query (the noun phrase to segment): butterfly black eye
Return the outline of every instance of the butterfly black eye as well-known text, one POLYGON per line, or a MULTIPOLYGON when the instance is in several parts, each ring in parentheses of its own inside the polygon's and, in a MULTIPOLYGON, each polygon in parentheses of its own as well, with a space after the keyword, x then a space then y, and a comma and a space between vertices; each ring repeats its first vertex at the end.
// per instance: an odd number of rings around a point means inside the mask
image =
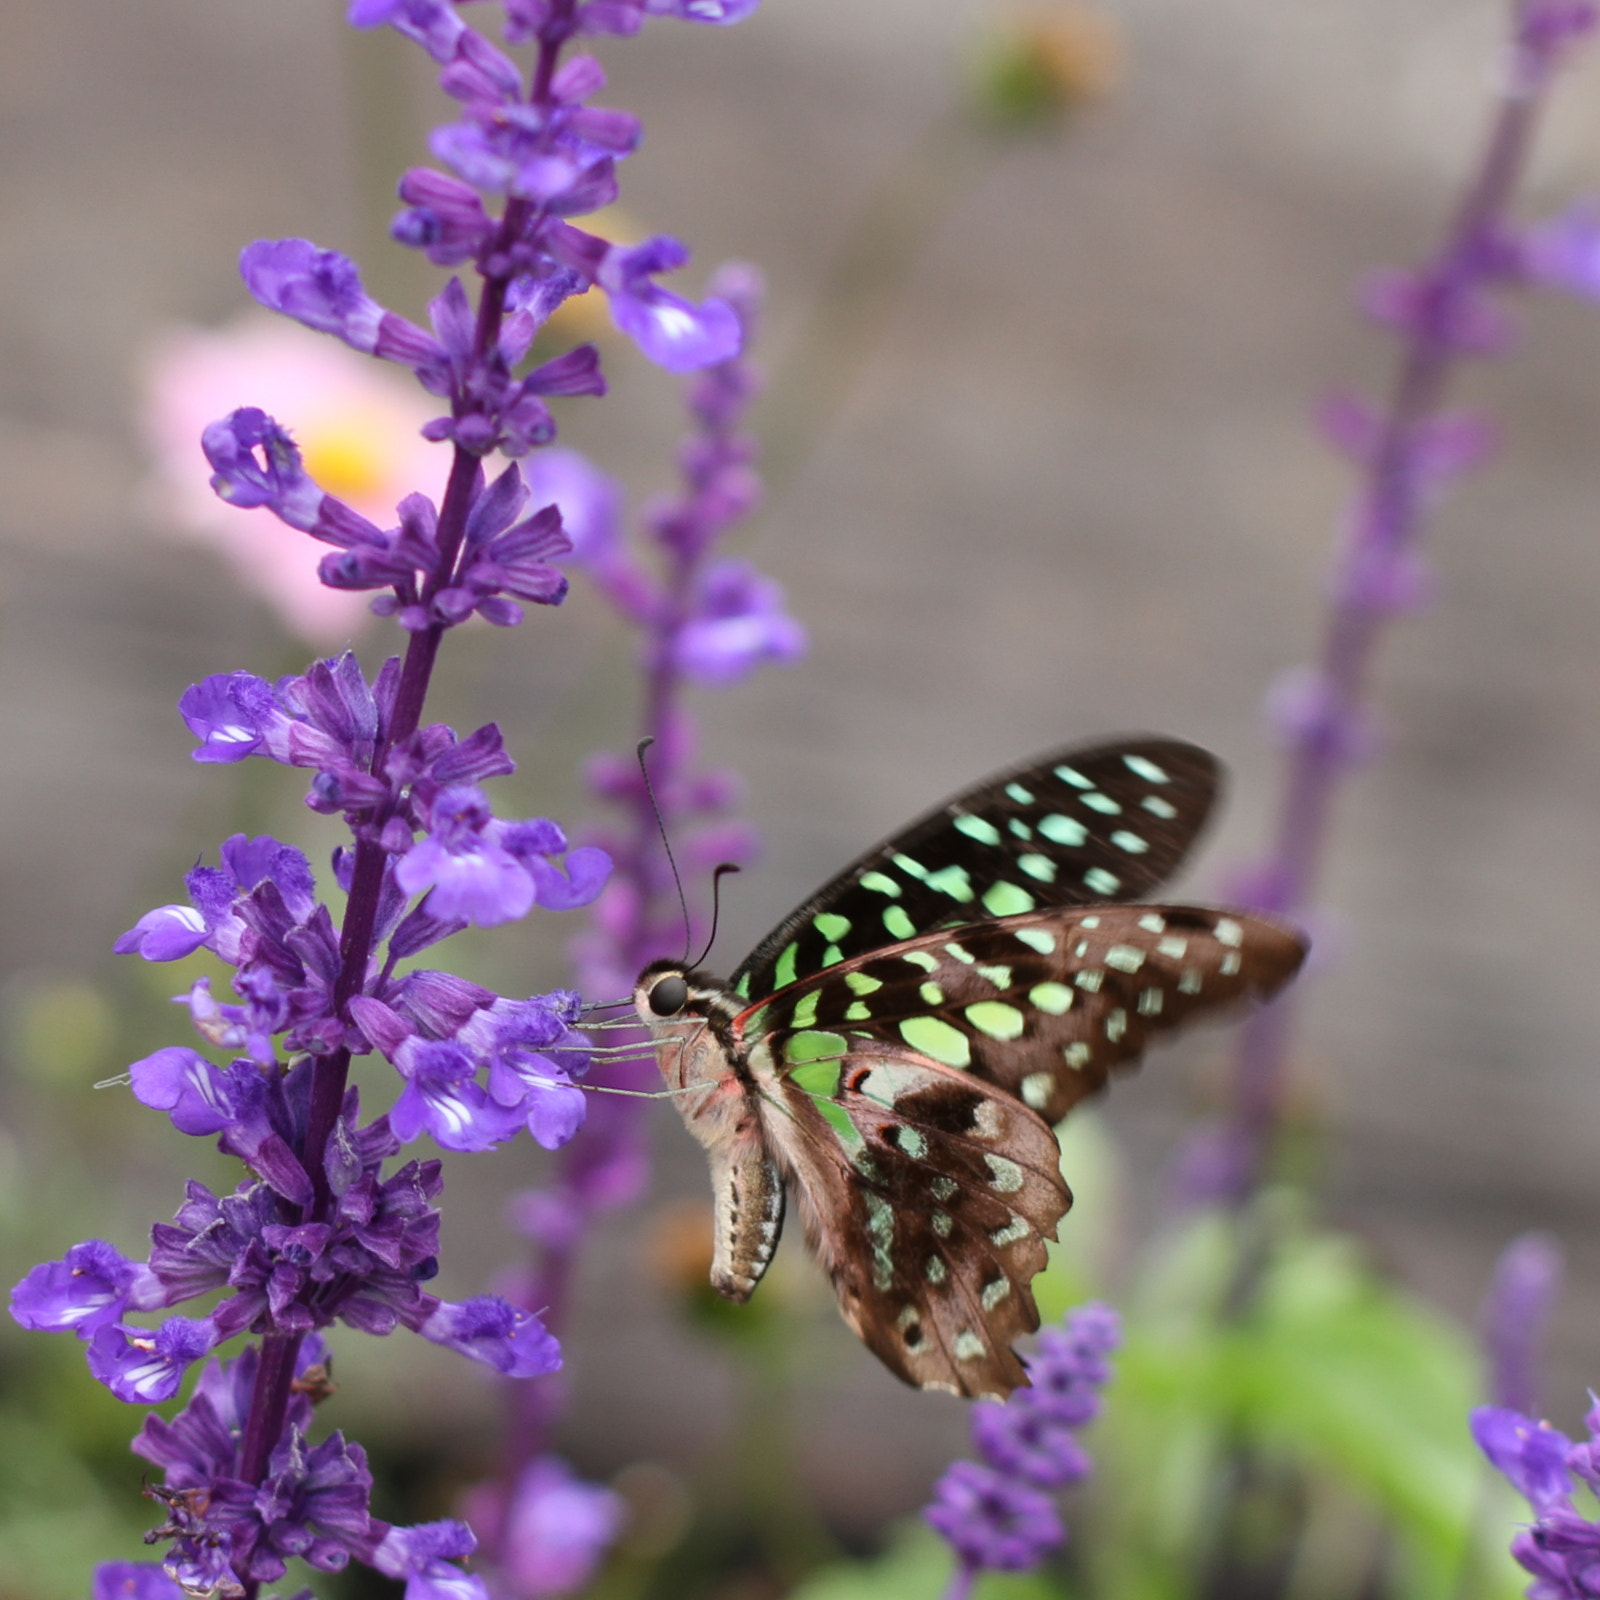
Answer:
POLYGON ((657 982, 649 992, 648 1003, 652 1012, 658 1016, 667 1017, 675 1014, 683 1009, 687 1002, 689 990, 685 979, 678 975, 669 975, 657 982))

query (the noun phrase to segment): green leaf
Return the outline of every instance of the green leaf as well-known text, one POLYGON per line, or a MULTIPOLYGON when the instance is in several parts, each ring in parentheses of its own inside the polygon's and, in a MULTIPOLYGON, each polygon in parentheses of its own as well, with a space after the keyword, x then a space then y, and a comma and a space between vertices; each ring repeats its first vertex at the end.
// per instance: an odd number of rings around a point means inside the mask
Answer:
MULTIPOLYGON (((937 1600, 947 1587, 955 1565, 949 1546, 919 1519, 909 1519, 893 1528, 886 1551, 876 1559, 832 1564, 813 1573, 792 1592, 788 1600, 937 1600)), ((983 1574, 972 1591, 973 1600, 1062 1600, 1065 1591, 1051 1576, 1036 1574, 983 1574)))

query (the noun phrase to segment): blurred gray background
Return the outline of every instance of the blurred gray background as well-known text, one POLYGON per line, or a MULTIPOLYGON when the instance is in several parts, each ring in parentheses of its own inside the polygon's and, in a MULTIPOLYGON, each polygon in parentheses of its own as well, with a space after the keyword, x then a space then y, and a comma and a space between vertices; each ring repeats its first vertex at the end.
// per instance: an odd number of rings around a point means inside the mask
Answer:
MULTIPOLYGON (((1314 439, 1306 415, 1327 385, 1383 390, 1395 355, 1350 309, 1358 274, 1429 250, 1478 147, 1502 10, 1485 0, 1110 0, 1127 55, 1121 90, 1065 130, 954 168, 926 248, 862 353, 857 382, 810 425, 794 474, 739 546, 780 579, 814 643, 806 662, 697 701, 708 753, 743 770, 768 857, 726 892, 724 965, 846 857, 944 793, 1038 746, 1127 729, 1160 730, 1208 745, 1232 768, 1231 804, 1186 888, 1206 895, 1263 843, 1281 771, 1259 711, 1268 684, 1311 650, 1347 469, 1314 439)), ((407 49, 388 37, 346 38, 334 0, 6 0, 0 86, 0 974, 7 1002, 3 1199, 10 1275, 91 1231, 131 1248, 176 1202, 187 1142, 88 1082, 163 1041, 129 1016, 170 981, 111 967, 108 944, 227 832, 294 815, 295 779, 251 801, 231 770, 196 767, 173 704, 186 683, 215 670, 287 671, 302 659, 211 554, 154 538, 134 508, 145 473, 134 407, 142 351, 172 321, 215 324, 244 308, 234 257, 249 238, 298 233, 366 256, 373 289, 417 316, 431 281, 380 239, 394 173, 419 159, 434 102, 407 49), (101 1007, 91 1069, 27 1035, 40 993, 101 1007)), ((1568 1250, 1572 1284, 1555 1327, 1554 1415, 1571 1417, 1600 1373, 1600 1248, 1589 1225, 1600 1195, 1600 950, 1600 306, 1532 302, 1516 359, 1467 373, 1461 394, 1504 420, 1505 452, 1437 517, 1438 604, 1396 628, 1377 675, 1388 749, 1344 796, 1325 883, 1324 966, 1305 986, 1297 1069, 1302 1109, 1322 1123, 1326 1206, 1426 1297, 1467 1316, 1504 1241, 1539 1224, 1568 1250)), ((601 51, 614 78, 602 100, 643 114, 647 144, 622 170, 629 215, 693 244, 692 283, 733 255, 762 265, 772 298, 763 356, 782 381, 840 248, 953 97, 986 0, 774 0, 732 31, 661 24, 601 51)), ((687 1471, 716 1458, 731 1380, 715 1349, 675 1324, 650 1270, 648 1205, 607 1229, 569 1343, 575 1394, 568 1448, 593 1473, 648 1456, 687 1471)), ((517 631, 452 640, 440 714, 506 726, 521 807, 578 821, 577 758, 634 737, 629 644, 587 595, 517 631)), ((912 1508, 963 1429, 959 1409, 899 1390, 802 1286, 788 1292, 818 1323, 802 1436, 826 1500, 864 1520, 912 1508)), ((1160 1055, 1107 1111, 1128 1155, 1131 1228, 1153 1212, 1183 1122, 1214 1088, 1227 1040, 1220 1034, 1160 1055)), ((642 494, 668 485, 676 386, 609 346, 615 397, 571 411, 570 437, 642 494)), ((539 1170, 525 1150, 451 1166, 448 1289, 471 1293, 515 1250, 498 1198, 539 1170)), ((1539 147, 1529 212, 1600 185, 1600 69, 1568 79, 1539 147)), ((395 1348, 382 1370, 407 1381, 418 1428, 465 1405, 481 1425, 491 1393, 437 1351, 395 1348)), ((528 990, 561 981, 563 926, 549 919, 472 948, 485 979, 528 990)), ((662 1108, 657 1200, 702 1192, 700 1158, 662 1108)), ((391 1396, 349 1345, 342 1401, 353 1432, 391 1396)), ((282 823, 322 859, 334 838, 312 818, 282 823)))

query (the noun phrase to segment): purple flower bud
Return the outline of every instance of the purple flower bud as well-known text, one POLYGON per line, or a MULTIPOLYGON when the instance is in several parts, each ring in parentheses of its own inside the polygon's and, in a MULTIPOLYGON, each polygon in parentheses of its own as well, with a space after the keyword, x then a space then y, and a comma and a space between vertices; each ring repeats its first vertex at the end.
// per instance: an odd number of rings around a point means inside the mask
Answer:
POLYGON ((211 1319, 196 1320, 174 1315, 152 1331, 119 1323, 101 1326, 90 1339, 87 1355, 91 1374, 126 1403, 157 1404, 175 1396, 191 1363, 205 1355, 218 1340, 218 1330, 211 1319))
POLYGON ((1537 1368, 1545 1328, 1561 1287, 1564 1260, 1559 1245, 1548 1235, 1532 1231, 1514 1240, 1501 1254, 1480 1313, 1483 1346, 1487 1360, 1490 1396, 1497 1407, 1532 1415, 1537 1405, 1537 1368))
POLYGON ((985 1400, 972 1408, 973 1439, 982 1454, 996 1470, 1041 1489, 1056 1489, 1084 1480, 1092 1469, 1092 1462, 1073 1432, 1078 1424, 1035 1404, 1028 1404, 1031 1391, 1021 1390, 1006 1404, 985 1400))
POLYGON ((115 954, 136 953, 151 961, 167 961, 184 958, 205 943, 208 930, 200 912, 191 906, 167 905, 147 913, 128 931, 118 938, 113 947, 115 954))
POLYGON ((1590 200, 1577 204, 1559 216, 1527 230, 1520 244, 1520 263, 1524 273, 1530 280, 1591 299, 1600 299, 1600 204, 1590 200))
MULTIPOLYGON (((283 1576, 288 1558, 299 1558, 320 1571, 341 1571, 352 1554, 365 1554, 371 1542, 371 1520, 367 1508, 372 1482, 364 1451, 335 1432, 318 1445, 308 1446, 302 1429, 291 1426, 273 1453, 266 1481, 239 1497, 229 1529, 233 1570, 240 1576, 268 1582, 283 1576)), ((215 1497, 207 1515, 216 1521, 219 1510, 215 1497)))
POLYGON ((416 1329, 424 1337, 488 1365, 507 1376, 521 1378, 540 1376, 559 1370, 562 1363, 559 1345, 535 1314, 518 1308, 495 1296, 479 1296, 460 1303, 441 1302, 431 1316, 416 1329))
POLYGON ((622 493, 619 485, 575 450, 558 447, 542 452, 523 469, 534 504, 556 504, 575 559, 588 565, 602 565, 616 556, 621 540, 622 493))
POLYGON ((318 249, 311 241, 295 238, 272 241, 262 239, 246 247, 240 257, 240 270, 250 293, 263 305, 318 331, 330 333, 355 349, 416 368, 432 368, 444 359, 442 348, 423 331, 380 306, 365 293, 355 262, 335 251, 318 249))
POLYGON ((1512 341, 1516 327, 1510 313, 1491 299, 1486 291, 1475 283, 1463 283, 1395 269, 1371 273, 1360 291, 1361 306, 1374 320, 1463 355, 1492 356, 1504 353, 1512 341))
POLYGON ((1547 72, 1572 47, 1600 27, 1600 9, 1590 0, 1522 0, 1517 25, 1517 44, 1522 51, 1547 72))
POLYGON ((1356 765, 1371 758, 1376 740, 1369 718, 1357 708, 1342 705, 1333 683, 1315 669, 1305 665, 1285 672, 1269 690, 1265 700, 1268 717, 1292 744, 1315 749, 1330 761, 1344 766, 1356 765))

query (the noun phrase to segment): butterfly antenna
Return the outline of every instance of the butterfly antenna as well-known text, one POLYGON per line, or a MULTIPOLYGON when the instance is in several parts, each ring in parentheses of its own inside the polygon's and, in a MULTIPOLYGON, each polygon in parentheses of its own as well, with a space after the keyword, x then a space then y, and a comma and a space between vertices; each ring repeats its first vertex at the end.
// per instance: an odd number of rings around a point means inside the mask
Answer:
POLYGON ((652 735, 640 740, 636 748, 636 756, 645 788, 653 811, 679 899, 685 935, 684 960, 687 964, 692 935, 689 910, 681 879, 672 850, 665 822, 654 792, 645 758, 646 751, 655 741, 652 735))
POLYGON ((720 915, 720 882, 725 875, 740 872, 739 865, 729 862, 722 862, 713 871, 713 904, 711 930, 703 950, 693 964, 696 968, 705 961, 715 941, 720 915))

